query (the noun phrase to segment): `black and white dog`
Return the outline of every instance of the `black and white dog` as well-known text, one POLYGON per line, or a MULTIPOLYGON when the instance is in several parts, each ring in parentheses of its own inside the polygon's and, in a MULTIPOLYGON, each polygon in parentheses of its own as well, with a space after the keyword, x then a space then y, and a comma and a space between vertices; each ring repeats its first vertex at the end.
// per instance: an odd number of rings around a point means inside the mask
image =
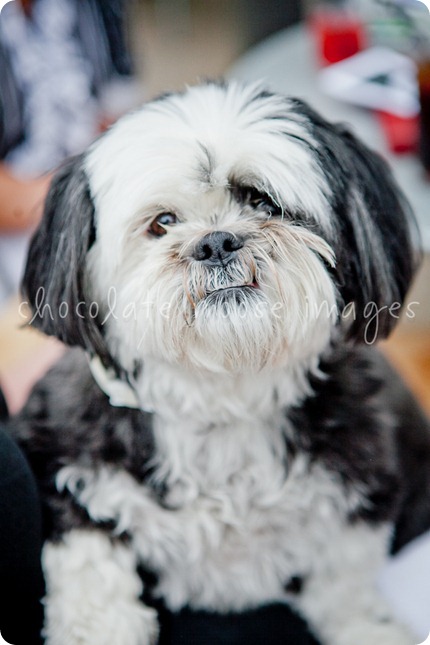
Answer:
POLYGON ((40 227, 32 242, 23 287, 35 327, 81 349, 73 350, 36 386, 23 412, 13 421, 13 430, 30 459, 43 491, 48 535, 42 559, 47 583, 45 631, 48 645, 147 645, 158 642, 156 610, 143 600, 139 566, 156 574, 156 583, 145 595, 163 599, 166 608, 237 612, 283 602, 299 611, 323 645, 412 645, 414 638, 395 621, 375 589, 374 578, 387 555, 430 526, 430 437, 425 422, 371 346, 393 328, 416 265, 409 228, 410 211, 383 161, 342 126, 329 124, 301 101, 269 93, 255 86, 208 84, 156 100, 122 119, 83 154, 67 162, 53 180, 40 227))

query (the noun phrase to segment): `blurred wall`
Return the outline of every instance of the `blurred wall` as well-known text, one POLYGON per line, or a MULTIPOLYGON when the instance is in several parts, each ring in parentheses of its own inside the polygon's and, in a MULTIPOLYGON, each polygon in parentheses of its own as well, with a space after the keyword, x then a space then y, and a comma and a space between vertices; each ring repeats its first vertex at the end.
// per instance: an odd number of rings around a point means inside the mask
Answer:
POLYGON ((299 21, 303 16, 303 2, 299 0, 237 0, 238 10, 245 24, 247 45, 251 45, 279 30, 287 27, 299 21))
POLYGON ((131 23, 134 49, 136 53, 138 72, 144 86, 147 99, 164 91, 183 88, 186 83, 195 83, 202 79, 220 77, 241 53, 264 37, 297 21, 302 14, 302 0, 130 0, 132 6, 131 23))

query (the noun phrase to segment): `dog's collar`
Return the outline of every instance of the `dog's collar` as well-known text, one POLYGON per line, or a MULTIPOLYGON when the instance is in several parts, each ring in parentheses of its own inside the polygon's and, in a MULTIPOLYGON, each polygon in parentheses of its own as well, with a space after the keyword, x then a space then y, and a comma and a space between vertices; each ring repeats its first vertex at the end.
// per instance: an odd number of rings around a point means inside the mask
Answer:
POLYGON ((112 368, 106 368, 98 356, 88 356, 90 370, 94 379, 99 387, 108 397, 111 405, 115 407, 125 407, 137 409, 142 409, 135 391, 129 383, 120 379, 112 368))

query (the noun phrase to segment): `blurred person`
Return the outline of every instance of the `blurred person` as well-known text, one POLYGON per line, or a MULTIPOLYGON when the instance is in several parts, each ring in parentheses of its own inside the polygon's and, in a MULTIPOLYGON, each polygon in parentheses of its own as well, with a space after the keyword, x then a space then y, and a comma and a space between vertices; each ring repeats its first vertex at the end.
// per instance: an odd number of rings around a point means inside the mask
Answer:
POLYGON ((0 160, 0 305, 17 290, 25 257, 29 234, 39 220, 45 195, 50 181, 50 172, 67 156, 78 153, 112 120, 137 102, 137 91, 132 75, 132 65, 125 36, 125 11, 128 0, 13 0, 5 5, 0 15, 0 160))
POLYGON ((34 477, 26 460, 18 447, 12 440, 2 426, 8 415, 6 403, 0 391, 0 576, 2 583, 2 596, 0 604, 0 630, 2 638, 14 645, 39 645, 43 642, 40 635, 43 619, 43 608, 40 601, 44 594, 44 581, 40 558, 42 543, 42 518, 40 501, 34 477))

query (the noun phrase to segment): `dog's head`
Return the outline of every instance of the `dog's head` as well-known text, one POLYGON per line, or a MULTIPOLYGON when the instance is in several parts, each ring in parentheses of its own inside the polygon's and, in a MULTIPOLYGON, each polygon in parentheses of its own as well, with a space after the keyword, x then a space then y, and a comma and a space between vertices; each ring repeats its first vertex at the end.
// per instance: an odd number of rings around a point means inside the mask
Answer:
POLYGON ((232 83, 227 85, 207 84, 156 100, 122 119, 84 154, 67 162, 54 179, 46 204, 44 219, 33 240, 24 279, 24 291, 34 311, 33 323, 44 331, 99 355, 106 364, 112 361, 130 372, 135 364, 150 357, 185 366, 220 371, 259 371, 264 365, 313 365, 333 338, 363 340, 372 322, 371 338, 386 335, 396 321, 389 308, 403 301, 414 267, 408 224, 409 210, 393 181, 385 163, 343 127, 328 123, 300 101, 232 83))

